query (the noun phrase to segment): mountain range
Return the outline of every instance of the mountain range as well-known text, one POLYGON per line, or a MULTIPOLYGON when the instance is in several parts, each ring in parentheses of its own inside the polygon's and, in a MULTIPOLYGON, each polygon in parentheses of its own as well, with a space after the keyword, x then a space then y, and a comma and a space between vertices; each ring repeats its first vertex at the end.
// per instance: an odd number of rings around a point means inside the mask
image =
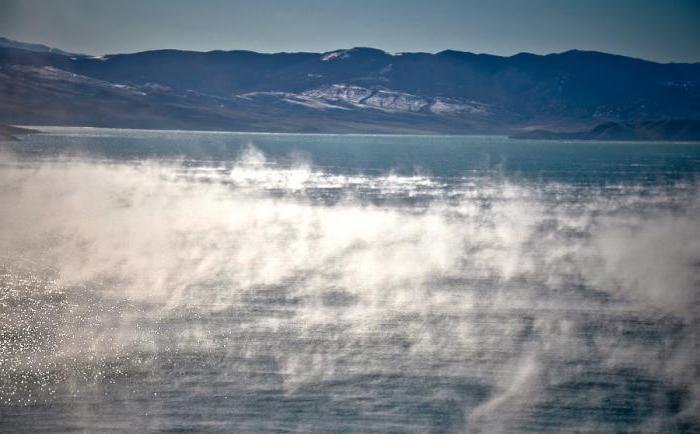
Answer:
POLYGON ((516 132, 510 138, 521 139, 550 140, 589 140, 622 141, 700 141, 700 120, 661 120, 659 121, 646 121, 635 123, 629 123, 609 122, 600 124, 588 130, 580 131, 553 131, 538 129, 516 132))
POLYGON ((377 49, 360 47, 321 53, 260 53, 249 51, 201 51, 159 50, 97 57, 71 53, 37 44, 29 44, 0 38, 0 123, 32 125, 70 125, 106 127, 298 132, 445 133, 509 134, 532 130, 585 130, 606 122, 632 123, 674 119, 700 120, 700 63, 659 63, 606 53, 574 50, 546 55, 523 53, 507 57, 448 50, 437 53, 388 53, 377 49))

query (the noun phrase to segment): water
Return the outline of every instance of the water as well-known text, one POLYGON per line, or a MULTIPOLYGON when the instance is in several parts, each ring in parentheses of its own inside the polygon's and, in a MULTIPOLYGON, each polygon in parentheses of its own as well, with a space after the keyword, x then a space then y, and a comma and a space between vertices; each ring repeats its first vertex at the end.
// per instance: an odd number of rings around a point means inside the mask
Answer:
POLYGON ((46 133, 3 144, 0 165, 0 431, 155 431, 423 433, 576 432, 700 432, 700 361, 698 355, 700 304, 700 143, 516 142, 501 137, 289 135, 43 128, 46 133))

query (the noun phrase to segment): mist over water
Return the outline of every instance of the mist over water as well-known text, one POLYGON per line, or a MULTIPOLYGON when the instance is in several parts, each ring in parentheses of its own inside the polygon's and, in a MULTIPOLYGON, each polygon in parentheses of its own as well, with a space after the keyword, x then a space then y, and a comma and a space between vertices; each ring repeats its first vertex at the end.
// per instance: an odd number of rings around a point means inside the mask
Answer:
POLYGON ((545 143, 508 141, 504 138, 259 135, 48 128, 49 134, 31 136, 18 144, 5 144, 0 160, 0 431, 200 430, 246 432, 456 432, 460 433, 559 432, 700 432, 700 328, 700 144, 545 143))

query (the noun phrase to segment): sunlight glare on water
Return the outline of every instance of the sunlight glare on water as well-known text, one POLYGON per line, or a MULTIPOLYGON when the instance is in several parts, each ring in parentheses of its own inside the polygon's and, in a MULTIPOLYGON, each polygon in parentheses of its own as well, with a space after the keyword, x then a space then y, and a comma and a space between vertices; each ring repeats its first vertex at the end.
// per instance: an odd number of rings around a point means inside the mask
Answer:
POLYGON ((700 375, 698 353, 700 234, 700 144, 561 143, 517 142, 495 137, 266 135, 45 128, 46 132, 3 147, 0 165, 0 431, 207 430, 233 432, 591 432, 697 432, 700 428, 700 375))

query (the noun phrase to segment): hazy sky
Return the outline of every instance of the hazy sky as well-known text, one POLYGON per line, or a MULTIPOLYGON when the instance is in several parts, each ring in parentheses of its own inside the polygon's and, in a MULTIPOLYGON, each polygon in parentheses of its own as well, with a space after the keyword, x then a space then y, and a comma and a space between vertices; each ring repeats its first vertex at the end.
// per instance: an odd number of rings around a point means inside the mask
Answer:
POLYGON ((447 48, 467 51, 509 55, 524 51, 538 53, 558 52, 574 48, 597 50, 663 61, 700 61, 700 0, 386 0, 292 0, 284 1, 260 0, 0 0, 0 36, 31 42, 38 42, 66 50, 94 54, 140 51, 161 48, 172 48, 196 50, 243 49, 267 52, 288 51, 324 51, 355 46, 372 46, 392 52, 409 51, 437 52, 447 48))

